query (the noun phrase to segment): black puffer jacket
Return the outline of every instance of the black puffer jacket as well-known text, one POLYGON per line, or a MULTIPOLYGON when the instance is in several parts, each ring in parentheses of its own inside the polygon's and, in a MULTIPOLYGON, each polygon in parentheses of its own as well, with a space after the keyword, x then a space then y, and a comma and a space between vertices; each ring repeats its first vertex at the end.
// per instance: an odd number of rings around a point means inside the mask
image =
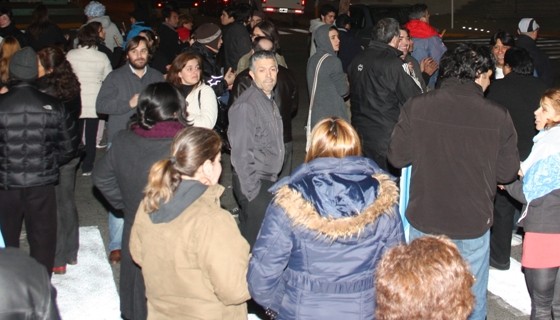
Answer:
POLYGON ((72 159, 75 151, 69 130, 72 120, 66 113, 62 104, 59 100, 39 91, 35 86, 25 82, 21 82, 12 86, 6 94, 0 95, 0 188, 9 189, 49 185, 58 183, 58 167, 72 159))

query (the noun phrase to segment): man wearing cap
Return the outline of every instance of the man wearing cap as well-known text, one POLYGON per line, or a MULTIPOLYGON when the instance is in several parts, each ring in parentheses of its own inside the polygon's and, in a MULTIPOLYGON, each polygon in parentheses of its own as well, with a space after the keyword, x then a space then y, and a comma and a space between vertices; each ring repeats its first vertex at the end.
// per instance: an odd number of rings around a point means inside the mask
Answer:
POLYGON ((106 34, 104 42, 107 47, 112 51, 114 50, 114 47, 118 47, 123 43, 123 39, 121 34, 117 26, 111 21, 109 16, 105 15, 106 11, 104 5, 99 2, 95 1, 90 1, 84 9, 84 13, 87 17, 88 23, 94 21, 101 23, 106 34))
POLYGON ((535 19, 531 18, 522 18, 518 25, 518 32, 519 36, 516 43, 518 47, 523 48, 528 51, 532 59, 535 68, 536 76, 542 80, 548 87, 552 87, 554 84, 554 73, 548 56, 537 47, 536 42, 540 28, 535 19))
POLYGON ((38 74, 36 53, 28 46, 14 54, 9 65, 11 83, 8 92, 0 96, 0 160, 0 226, 7 246, 19 247, 19 239, 23 220, 25 224, 30 250, 30 255, 47 268, 48 274, 52 272, 55 257, 57 226, 57 214, 55 188, 59 178, 59 166, 73 159, 74 151, 69 130, 72 120, 59 100, 39 91, 33 84, 38 74))
POLYGON ((225 101, 223 102, 227 103, 228 96, 227 98, 228 89, 233 83, 235 79, 235 74, 232 70, 228 70, 224 76, 216 62, 216 56, 222 44, 222 34, 220 29, 215 23, 204 23, 197 28, 193 34, 194 42, 187 51, 197 53, 202 57, 203 63, 203 78, 206 84, 212 87, 215 93, 218 98, 224 96, 225 101))

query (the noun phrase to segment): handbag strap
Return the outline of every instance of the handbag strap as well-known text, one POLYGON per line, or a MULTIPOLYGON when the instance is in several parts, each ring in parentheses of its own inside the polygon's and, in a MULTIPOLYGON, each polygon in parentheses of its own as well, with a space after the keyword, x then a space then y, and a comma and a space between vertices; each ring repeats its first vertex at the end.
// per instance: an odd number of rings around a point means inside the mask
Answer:
POLYGON ((309 108, 307 126, 307 131, 310 132, 311 130, 310 126, 311 124, 311 116, 314 100, 317 84, 317 80, 319 71, 322 64, 325 59, 331 55, 327 53, 325 53, 320 59, 317 64, 314 76, 313 84, 311 94, 309 108))

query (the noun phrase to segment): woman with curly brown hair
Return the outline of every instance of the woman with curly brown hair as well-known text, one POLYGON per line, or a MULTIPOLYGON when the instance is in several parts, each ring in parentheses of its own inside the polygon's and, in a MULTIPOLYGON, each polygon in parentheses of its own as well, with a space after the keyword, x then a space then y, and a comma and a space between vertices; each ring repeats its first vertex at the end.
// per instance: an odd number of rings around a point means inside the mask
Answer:
POLYGON ((37 83, 40 90, 61 100, 64 104, 67 115, 72 118, 72 126, 68 128, 71 135, 75 152, 74 157, 70 162, 60 167, 59 183, 56 187, 57 213, 57 241, 53 273, 63 275, 66 271, 66 264, 76 265, 79 245, 78 222, 78 214, 75 201, 74 190, 77 166, 80 160, 78 146, 81 140, 78 123, 81 112, 80 84, 62 49, 52 46, 43 49, 37 52, 38 62, 38 78, 37 83))
POLYGON ((420 319, 443 320, 465 320, 473 310, 474 304, 474 296, 471 291, 474 280, 467 264, 462 257, 454 243, 445 236, 425 236, 414 240, 408 245, 400 245, 389 250, 380 261, 375 275, 376 287, 376 320, 397 320, 420 319))

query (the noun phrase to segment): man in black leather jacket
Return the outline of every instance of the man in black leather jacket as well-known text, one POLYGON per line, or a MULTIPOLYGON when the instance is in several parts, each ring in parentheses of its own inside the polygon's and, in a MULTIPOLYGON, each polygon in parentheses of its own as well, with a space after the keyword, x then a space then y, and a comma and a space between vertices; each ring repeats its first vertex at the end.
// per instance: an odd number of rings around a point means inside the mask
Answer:
POLYGON ((27 319, 56 320, 60 319, 60 317, 56 303, 56 290, 51 286, 48 274, 41 265, 31 258, 24 252, 14 248, 0 249, 0 293, 0 319, 27 319))
POLYGON ((19 247, 19 237, 24 219, 30 248, 30 255, 46 267, 49 275, 53 267, 56 244, 57 218, 55 187, 59 178, 59 166, 66 163, 72 159, 75 153, 69 128, 72 119, 68 117, 61 102, 57 99, 38 90, 32 83, 38 75, 36 54, 29 46, 15 53, 10 63, 10 78, 12 82, 7 93, 0 95, 0 164, 0 226, 7 246, 19 247))

